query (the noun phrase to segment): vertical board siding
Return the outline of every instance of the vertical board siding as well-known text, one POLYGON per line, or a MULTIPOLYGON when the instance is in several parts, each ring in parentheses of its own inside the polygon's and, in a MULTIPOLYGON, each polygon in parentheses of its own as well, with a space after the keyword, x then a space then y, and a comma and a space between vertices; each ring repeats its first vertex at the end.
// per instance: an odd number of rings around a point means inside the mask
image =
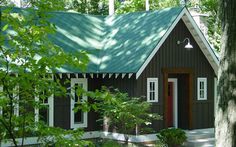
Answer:
MULTIPOLYGON (((193 38, 185 25, 182 20, 176 25, 176 26, 169 36, 166 40, 140 76, 137 81, 137 95, 142 95, 146 96, 146 79, 149 77, 157 77, 159 80, 159 100, 158 104, 162 110, 158 110, 157 114, 163 114, 164 109, 163 104, 164 106, 163 81, 163 73, 160 71, 164 68, 188 68, 193 70, 193 81, 192 88, 193 86, 192 96, 193 100, 192 101, 192 129, 197 128, 202 128, 213 127, 214 125, 214 79, 215 75, 214 71, 199 47, 193 38), (207 100, 203 101, 197 101, 197 77, 207 77, 207 100), (183 41, 187 36, 190 40, 190 42, 193 46, 193 49, 185 49, 184 47, 188 42, 184 42, 183 44, 177 45, 177 41, 183 41)), ((179 84, 181 78, 177 75, 173 75, 173 77, 178 78, 178 87, 180 91, 183 90, 182 94, 186 93, 185 91, 189 88, 179 84)), ((164 121, 162 121, 163 125, 158 126, 153 127, 158 130, 163 128, 164 124, 164 121)), ((181 116, 180 115, 181 119, 188 118, 187 114, 186 116, 181 116)), ((172 76, 170 74, 168 78, 172 76)), ((186 126, 187 124, 182 123, 186 126)))
MULTIPOLYGON (((152 103, 152 112, 160 114, 164 117, 164 100, 163 75, 162 68, 189 68, 193 70, 193 81, 192 88, 193 86, 192 97, 192 128, 206 128, 214 126, 214 80, 215 74, 212 68, 202 52, 182 21, 180 21, 163 44, 151 61, 137 80, 136 80, 134 75, 130 78, 126 75, 123 79, 120 74, 116 79, 114 73, 110 79, 107 74, 104 79, 100 73, 97 78, 95 75, 92 79, 88 75, 88 91, 93 91, 99 89, 103 86, 118 88, 122 92, 126 92, 132 97, 139 97, 143 96, 146 97, 147 77, 158 77, 158 102, 152 103), (207 100, 203 101, 197 101, 197 77, 207 77, 207 100), (179 40, 182 41, 186 37, 190 38, 190 41, 194 48, 190 50, 185 49, 184 46, 187 42, 183 44, 178 45, 175 43, 179 40)), ((68 98, 59 97, 54 100, 54 125, 62 128, 69 129, 70 127, 70 99, 68 98)), ((185 94, 189 87, 183 86, 184 82, 183 78, 189 77, 187 75, 181 74, 174 74, 169 76, 169 78, 178 78, 179 97, 180 105, 186 106, 184 99, 186 99, 185 94)), ((88 126, 85 130, 91 131, 96 130, 101 130, 102 128, 101 123, 95 122, 99 117, 98 113, 94 112, 88 112, 88 126)), ((183 108, 178 110, 180 115, 179 118, 179 124, 183 126, 189 126, 185 122, 181 120, 188 119, 189 115, 183 115, 188 112, 183 108)), ((153 121, 152 127, 156 130, 159 130, 165 127, 164 121, 153 121)), ((68 78, 64 73, 62 81, 68 78)), ((74 74, 71 74, 71 78, 75 77, 74 74)), ((70 87, 70 84, 67 84, 66 87, 70 87)), ((83 78, 81 75, 79 77, 83 78)))
MULTIPOLYGON (((91 77, 87 75, 88 83, 88 91, 91 91, 100 90, 102 86, 117 88, 122 92, 128 93, 130 95, 129 96, 133 97, 137 96, 136 93, 136 81, 135 76, 130 77, 129 79, 127 75, 122 79, 121 75, 118 76, 120 77, 115 78, 114 74, 111 78, 108 78, 108 74, 104 79, 101 74, 99 74, 98 77, 89 78, 91 77)), ((70 97, 68 96, 55 96, 54 101, 54 126, 59 127, 66 129, 70 129, 70 97)), ((91 111, 88 114, 88 127, 83 129, 86 131, 89 131, 102 130, 102 122, 95 121, 101 118, 97 112, 91 111)), ((70 74, 70 78, 67 77, 66 74, 62 74, 62 79, 60 79, 61 84, 66 88, 68 89, 67 93, 70 94, 70 79, 72 78, 76 78, 75 74, 70 74)), ((89 103, 94 101, 90 98, 88 98, 89 103)), ((78 77, 79 78, 84 78, 80 73, 78 77)))

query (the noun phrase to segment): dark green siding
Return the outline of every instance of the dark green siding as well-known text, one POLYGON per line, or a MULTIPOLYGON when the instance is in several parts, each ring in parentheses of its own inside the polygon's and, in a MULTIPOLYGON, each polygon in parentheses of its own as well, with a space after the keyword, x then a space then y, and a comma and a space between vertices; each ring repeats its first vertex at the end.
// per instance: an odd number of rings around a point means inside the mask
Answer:
MULTIPOLYGON (((134 75, 130 78, 126 75, 123 79, 120 74, 116 79, 114 73, 110 79, 107 74, 105 78, 102 78, 102 73, 97 77, 92 78, 87 74, 88 82, 88 90, 93 91, 102 87, 100 86, 106 86, 120 89, 121 92, 127 92, 131 96, 146 96, 146 82, 148 77, 158 77, 159 97, 159 102, 153 104, 152 111, 164 116, 163 76, 162 68, 189 68, 193 69, 193 97, 192 112, 193 116, 192 121, 192 125, 193 129, 198 128, 206 128, 214 126, 214 80, 215 74, 212 68, 197 44, 191 36, 190 32, 187 29, 183 21, 180 21, 174 29, 153 58, 138 79, 136 80, 134 75), (197 101, 197 77, 207 77, 207 100, 203 101, 197 101), (184 49, 184 44, 178 45, 175 43, 179 40, 183 40, 185 37, 189 37, 192 44, 194 48, 190 50, 184 49)), ((57 126, 68 129, 70 126, 70 99, 60 98, 56 100, 55 99, 54 114, 55 119, 54 123, 56 127, 57 126)), ((187 109, 184 109, 187 105, 185 101, 186 97, 185 96, 188 89, 183 79, 187 75, 179 74, 173 74, 168 77, 173 77, 178 78, 178 88, 179 106, 182 106, 178 109, 179 117, 179 124, 181 128, 188 128, 188 124, 183 120, 188 119, 187 113, 189 113, 187 109)), ((95 130, 102 130, 101 124, 95 121, 99 118, 97 113, 93 112, 89 112, 88 117, 88 127, 86 130, 90 131, 95 130)), ((164 128, 164 121, 154 121, 152 125, 155 130, 158 130, 164 128)), ((64 74, 63 78, 67 78, 65 74, 64 74)), ((71 74, 71 78, 75 75, 71 74)), ((65 85, 68 87, 70 85, 65 85)))
MULTIPOLYGON (((181 20, 170 34, 166 40, 140 76, 137 81, 137 95, 142 95, 146 96, 146 81, 148 77, 158 77, 159 81, 158 85, 159 89, 159 103, 153 103, 154 110, 161 115, 164 115, 163 77, 162 68, 186 68, 193 69, 193 97, 192 112, 193 120, 192 125, 193 129, 198 128, 208 128, 214 126, 214 80, 215 74, 213 69, 209 63, 199 47, 195 41, 182 20, 181 20), (197 100, 197 77, 207 77, 207 100, 201 101, 197 100), (176 45, 178 40, 182 41, 186 37, 190 38, 190 41, 193 46, 193 49, 188 50, 184 48, 185 42, 184 44, 176 45)), ((180 81, 178 76, 173 76, 178 78, 178 84, 179 92, 178 96, 183 95, 187 91, 184 91, 184 85, 181 85, 179 82, 180 81)), ((152 126, 157 129, 160 129, 164 127, 164 121, 158 122, 160 123, 156 123, 152 126)), ((180 114, 179 119, 188 119, 187 112, 185 117, 180 114)), ((183 96, 178 100, 182 101, 183 96)), ((178 110, 183 112, 185 110, 178 110)), ((169 74, 169 79, 171 76, 169 74)))

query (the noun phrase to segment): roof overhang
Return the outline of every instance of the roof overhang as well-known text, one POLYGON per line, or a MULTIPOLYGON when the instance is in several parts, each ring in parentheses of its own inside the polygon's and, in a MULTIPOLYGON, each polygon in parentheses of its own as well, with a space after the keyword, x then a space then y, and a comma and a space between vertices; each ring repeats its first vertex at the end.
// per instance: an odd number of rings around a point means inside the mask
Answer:
POLYGON ((117 79, 118 78, 123 78, 121 79, 127 78, 129 79, 133 77, 134 73, 56 73, 59 77, 61 80, 65 75, 65 77, 70 78, 71 78, 72 74, 74 76, 72 77, 81 78, 97 78, 99 77, 103 79, 106 78, 113 78, 117 79))
POLYGON ((180 20, 181 19, 183 20, 188 29, 199 46, 205 56, 212 67, 216 75, 218 74, 219 61, 215 53, 207 40, 204 36, 203 34, 192 17, 187 8, 183 8, 183 9, 168 30, 164 35, 157 45, 151 53, 144 63, 139 69, 136 74, 136 78, 137 80, 142 73, 151 60, 160 48, 172 31, 180 20))

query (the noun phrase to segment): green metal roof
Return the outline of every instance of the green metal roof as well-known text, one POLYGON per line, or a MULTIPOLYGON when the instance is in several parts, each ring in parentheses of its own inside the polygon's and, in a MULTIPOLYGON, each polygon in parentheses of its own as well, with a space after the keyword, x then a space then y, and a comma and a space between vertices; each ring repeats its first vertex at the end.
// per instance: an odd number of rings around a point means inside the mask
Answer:
MULTIPOLYGON (((119 15, 105 16, 101 16, 83 15, 78 13, 64 12, 54 12, 55 14, 51 20, 57 26, 57 33, 50 37, 53 41, 53 42, 61 47, 66 51, 73 52, 80 50, 85 50, 89 52, 90 61, 86 73, 136 73, 157 45, 163 36, 167 31, 181 12, 184 7, 176 7, 174 8, 168 8, 157 11, 141 12, 137 12, 119 15)), ((58 72, 80 72, 79 69, 65 67, 58 72)))

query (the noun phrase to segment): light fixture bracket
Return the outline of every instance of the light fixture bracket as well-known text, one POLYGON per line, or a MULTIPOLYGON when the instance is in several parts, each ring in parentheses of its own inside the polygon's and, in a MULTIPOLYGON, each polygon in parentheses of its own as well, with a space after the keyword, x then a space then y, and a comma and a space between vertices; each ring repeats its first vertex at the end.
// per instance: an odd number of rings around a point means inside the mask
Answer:
POLYGON ((190 49, 194 47, 190 44, 190 39, 186 37, 183 41, 177 41, 178 46, 179 45, 183 43, 187 40, 187 44, 185 46, 186 49, 190 49))

